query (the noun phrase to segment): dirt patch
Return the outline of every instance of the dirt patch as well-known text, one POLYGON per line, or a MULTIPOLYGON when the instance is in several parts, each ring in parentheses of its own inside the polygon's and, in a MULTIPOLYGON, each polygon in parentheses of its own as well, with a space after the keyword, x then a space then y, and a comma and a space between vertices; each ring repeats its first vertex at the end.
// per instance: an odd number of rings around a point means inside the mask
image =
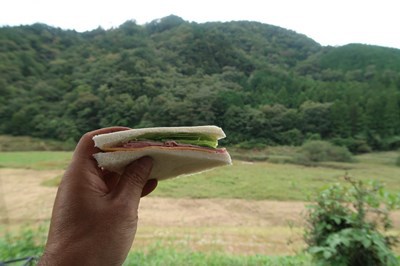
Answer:
POLYGON ((34 220, 44 220, 49 219, 56 192, 56 188, 49 188, 39 185, 44 181, 52 178, 63 173, 59 170, 49 171, 41 171, 22 169, 0 169, 0 214, 6 222, 11 224, 28 222, 34 220))
MULTIPOLYGON (((255 201, 232 199, 182 199, 158 198, 149 196, 142 199, 139 212, 139 227, 134 247, 146 249, 149 244, 159 242, 177 247, 189 247, 195 250, 210 251, 218 250, 238 254, 292 254, 300 250, 304 246, 301 237, 304 223, 303 216, 305 208, 303 202, 255 201)), ((19 224, 36 224, 50 219, 52 207, 57 189, 56 188, 41 186, 42 182, 63 174, 61 170, 43 171, 20 169, 0 169, 0 222, 4 225, 13 226, 19 224)), ((400 211, 393 214, 395 227, 400 228, 400 211)))
POLYGON ((304 210, 304 203, 298 202, 262 201, 252 201, 233 199, 185 199, 153 198, 149 197, 142 199, 139 213, 141 222, 143 224, 154 226, 218 226, 239 227, 241 226, 256 227, 284 226, 290 224, 301 225, 301 215, 304 210))

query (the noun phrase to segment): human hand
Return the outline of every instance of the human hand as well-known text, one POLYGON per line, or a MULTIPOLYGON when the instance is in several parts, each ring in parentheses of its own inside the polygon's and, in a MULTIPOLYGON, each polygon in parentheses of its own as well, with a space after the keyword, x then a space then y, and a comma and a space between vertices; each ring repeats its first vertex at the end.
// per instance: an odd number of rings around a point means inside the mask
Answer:
POLYGON ((137 228, 138 216, 138 209, 140 198, 152 192, 157 187, 157 179, 148 180, 152 165, 152 159, 148 157, 141 158, 129 165, 121 176, 100 169, 92 155, 100 150, 94 147, 92 136, 129 129, 121 127, 115 127, 97 130, 87 133, 80 140, 74 152, 72 160, 61 181, 54 204, 48 238, 44 253, 38 265, 120 265, 124 262, 133 242, 137 228))

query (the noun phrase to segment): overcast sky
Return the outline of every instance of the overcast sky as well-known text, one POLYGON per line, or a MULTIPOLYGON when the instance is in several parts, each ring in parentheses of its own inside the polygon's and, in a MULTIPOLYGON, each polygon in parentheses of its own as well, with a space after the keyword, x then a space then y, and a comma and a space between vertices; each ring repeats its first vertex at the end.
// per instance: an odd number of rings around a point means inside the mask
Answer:
POLYGON ((111 1, 95 0, 1 0, 0 11, 0 25, 18 25, 39 22, 65 29, 74 29, 78 31, 85 31, 94 29, 100 26, 106 29, 118 26, 128 20, 136 20, 139 25, 172 14, 182 17, 184 20, 197 22, 243 20, 257 21, 290 29, 308 36, 323 45, 342 45, 350 43, 361 43, 400 48, 400 0, 239 0, 115 0, 111 1))

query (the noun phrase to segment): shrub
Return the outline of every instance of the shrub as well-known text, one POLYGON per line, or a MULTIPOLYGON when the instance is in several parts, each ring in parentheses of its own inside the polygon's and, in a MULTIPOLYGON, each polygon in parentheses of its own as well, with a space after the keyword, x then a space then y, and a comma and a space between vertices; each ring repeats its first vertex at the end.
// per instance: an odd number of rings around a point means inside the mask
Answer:
POLYGON ((400 207, 400 197, 386 193, 381 185, 376 182, 366 185, 360 181, 357 182, 347 177, 350 186, 336 184, 322 191, 316 198, 315 205, 308 206, 307 218, 308 226, 306 229, 305 240, 308 245, 308 250, 313 257, 317 265, 354 266, 358 265, 369 266, 390 266, 399 265, 398 261, 390 248, 399 241, 396 236, 388 236, 387 231, 393 226, 389 217, 389 211, 400 207))
POLYGON ((302 146, 294 157, 294 162, 301 164, 311 164, 315 163, 328 161, 345 162, 352 162, 352 155, 346 147, 336 146, 328 142, 324 141, 309 141, 302 146))
POLYGON ((341 146, 345 146, 351 152, 357 154, 367 153, 372 152, 372 148, 370 147, 365 139, 359 138, 335 138, 330 141, 336 145, 341 146))
POLYGON ((399 166, 400 168, 400 155, 399 155, 396 160, 396 166, 399 166))
POLYGON ((281 141, 284 145, 288 145, 299 146, 303 143, 304 139, 304 137, 301 131, 295 128, 285 132, 281 133, 281 141))

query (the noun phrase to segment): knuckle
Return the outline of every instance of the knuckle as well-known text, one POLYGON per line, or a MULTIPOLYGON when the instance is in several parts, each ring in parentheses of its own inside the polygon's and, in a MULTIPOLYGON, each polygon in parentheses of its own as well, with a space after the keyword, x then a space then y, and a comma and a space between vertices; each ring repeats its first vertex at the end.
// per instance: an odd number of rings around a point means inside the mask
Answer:
POLYGON ((143 187, 147 181, 148 178, 150 174, 150 168, 144 164, 138 163, 137 161, 133 163, 133 164, 126 168, 125 173, 125 178, 127 178, 127 183, 128 181, 131 185, 136 186, 143 187))
POLYGON ((125 175, 126 181, 127 183, 134 187, 138 187, 142 188, 144 185, 146 181, 146 180, 141 173, 134 171, 133 171, 126 173, 126 177, 125 175))

